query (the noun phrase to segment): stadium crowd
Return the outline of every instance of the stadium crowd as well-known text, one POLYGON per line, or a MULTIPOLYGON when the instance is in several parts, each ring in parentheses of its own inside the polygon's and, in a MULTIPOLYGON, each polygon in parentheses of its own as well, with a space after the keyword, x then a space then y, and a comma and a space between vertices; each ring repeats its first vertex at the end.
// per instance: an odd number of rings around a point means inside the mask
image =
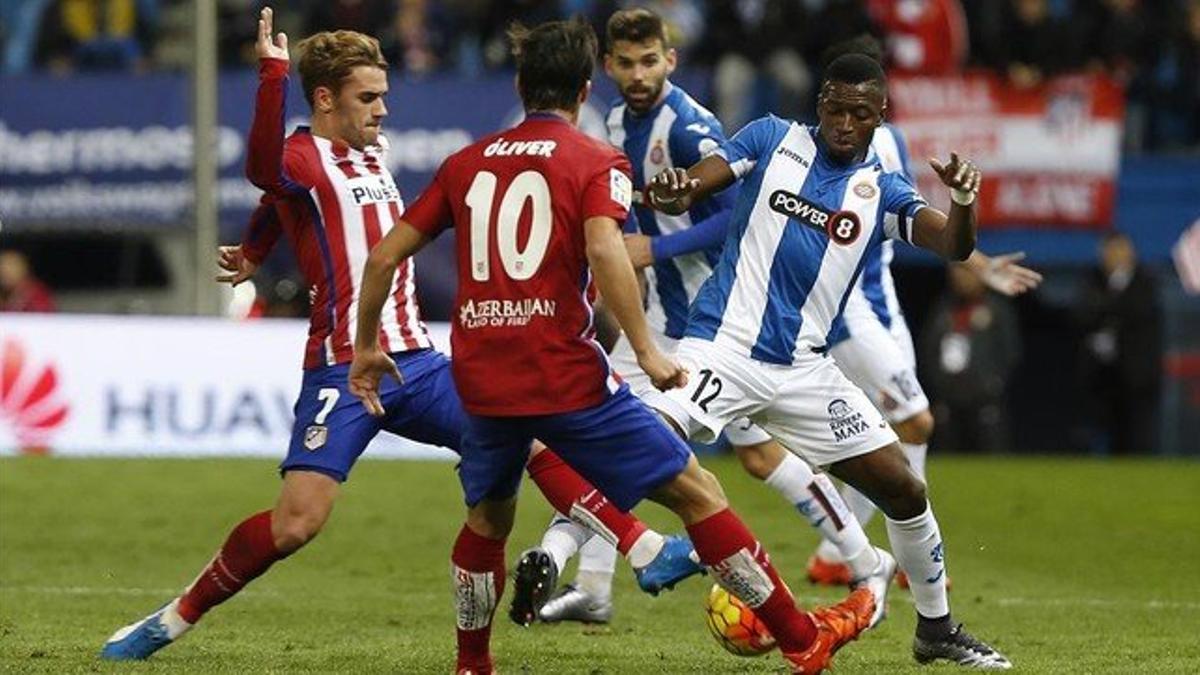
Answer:
MULTIPOLYGON (((1020 86, 1034 86, 1045 77, 1068 72, 1107 72, 1126 87, 1129 105, 1126 144, 1132 150, 1200 149, 1200 0, 709 0, 353 0, 298 0, 280 8, 279 27, 298 34, 345 27, 379 36, 392 67, 417 77, 446 71, 468 76, 512 66, 502 33, 511 20, 532 23, 573 14, 585 15, 598 26, 619 6, 646 5, 665 17, 686 62, 711 68, 716 112, 733 129, 754 115, 747 101, 764 94, 774 99, 769 108, 785 115, 811 109, 820 53, 830 44, 867 31, 884 39, 892 70, 920 74, 948 74, 968 68, 993 68, 1020 86)), ((190 58, 191 0, 7 0, 0 4, 0 59, 5 73, 123 69, 137 71, 186 68, 190 58)), ((257 0, 218 0, 221 65, 228 68, 252 68, 254 27, 241 19, 261 3, 257 0)))

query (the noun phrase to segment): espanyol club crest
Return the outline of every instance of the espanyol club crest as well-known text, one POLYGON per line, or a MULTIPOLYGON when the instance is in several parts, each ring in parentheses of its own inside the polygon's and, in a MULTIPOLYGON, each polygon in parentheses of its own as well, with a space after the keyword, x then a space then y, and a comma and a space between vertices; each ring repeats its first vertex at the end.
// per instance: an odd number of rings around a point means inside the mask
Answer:
POLYGON ((650 161, 654 164, 663 164, 665 153, 661 139, 655 143, 655 144, 650 153, 650 161))
POLYGON ((869 182, 861 182, 853 187, 854 194, 860 198, 866 200, 871 200, 877 195, 877 188, 869 182))
POLYGON ((844 399, 835 399, 829 403, 827 408, 830 418, 835 420, 847 417, 853 413, 852 408, 848 405, 844 399))
POLYGON ((311 451, 315 451, 322 447, 327 441, 328 429, 325 425, 311 425, 305 429, 304 445, 307 450, 311 451))

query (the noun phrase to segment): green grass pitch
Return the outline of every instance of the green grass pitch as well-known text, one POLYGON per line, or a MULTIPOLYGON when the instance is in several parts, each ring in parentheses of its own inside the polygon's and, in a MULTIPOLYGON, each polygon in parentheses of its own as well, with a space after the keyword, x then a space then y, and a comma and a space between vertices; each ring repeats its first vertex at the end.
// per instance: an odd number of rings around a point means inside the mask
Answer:
MULTIPOLYGON (((326 530, 307 548, 277 566, 233 600, 211 612, 197 629, 144 664, 104 664, 96 658, 102 642, 116 628, 149 612, 186 585, 241 516, 271 505, 277 488, 272 462, 252 460, 90 460, 11 458, 0 460, 0 670, 24 672, 354 672, 449 673, 453 667, 453 618, 449 594, 448 553, 462 516, 458 485, 450 463, 365 461, 357 468, 326 530)), ((1200 463, 933 457, 931 491, 947 544, 954 613, 969 629, 1006 652, 1024 673, 1196 673, 1200 665, 1200 463)), ((701 603, 710 582, 696 579, 657 599, 637 593, 627 567, 619 568, 615 621, 603 629, 566 625, 520 629, 507 622, 504 599, 493 638, 498 666, 503 673, 748 673, 781 671, 779 655, 744 660, 722 652, 704 629, 701 603)), ((817 540, 808 526, 772 492, 743 474, 730 458, 705 461, 721 477, 735 507, 771 550, 773 559, 803 603, 826 603, 842 595, 838 590, 811 588, 803 579, 803 563, 817 540)), ((917 667, 908 652, 915 617, 906 591, 893 591, 888 622, 843 650, 835 663, 840 673, 954 672, 954 666, 917 667)), ((528 483, 516 528, 508 547, 509 561, 538 538, 550 510, 528 483)), ((647 505, 641 515, 659 528, 678 530, 665 510, 647 505)), ((869 528, 874 541, 887 545, 878 519, 869 528)))

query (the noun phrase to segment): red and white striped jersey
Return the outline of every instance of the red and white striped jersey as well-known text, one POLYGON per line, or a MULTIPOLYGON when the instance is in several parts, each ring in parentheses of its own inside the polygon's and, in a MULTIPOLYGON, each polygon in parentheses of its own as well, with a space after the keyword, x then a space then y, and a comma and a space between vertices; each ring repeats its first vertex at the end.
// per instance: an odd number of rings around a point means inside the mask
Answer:
MULTIPOLYGON (((283 125, 286 103, 288 61, 263 59, 260 70, 260 82, 249 142, 246 170, 250 181, 266 192, 243 237, 243 253, 253 262, 260 263, 283 232, 288 236, 310 289, 311 317, 304 369, 352 361, 359 287, 370 249, 399 221, 404 204, 385 162, 389 144, 381 135, 378 144, 360 151, 312 134, 308 127, 301 127, 285 139, 283 125)), ((379 342, 387 353, 432 347, 416 301, 413 261, 409 259, 399 266, 382 317, 379 342)))

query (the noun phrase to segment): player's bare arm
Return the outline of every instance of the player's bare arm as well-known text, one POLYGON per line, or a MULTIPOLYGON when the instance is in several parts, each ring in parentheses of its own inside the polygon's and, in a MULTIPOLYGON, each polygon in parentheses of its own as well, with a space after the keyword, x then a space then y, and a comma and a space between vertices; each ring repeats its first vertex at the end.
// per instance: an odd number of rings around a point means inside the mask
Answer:
POLYGON ((1016 264, 1026 257, 1024 252, 1017 252, 999 255, 994 257, 988 256, 976 249, 965 262, 971 269, 975 271, 988 287, 994 291, 1009 297, 1013 297, 1037 288, 1044 279, 1038 271, 1016 264))
POLYGON ((638 233, 625 235, 624 240, 625 245, 632 264, 636 270, 641 270, 653 264, 652 238, 646 235, 638 233))
POLYGON ((353 359, 349 373, 349 390, 359 398, 370 413, 377 416, 385 414, 379 396, 379 386, 383 377, 390 374, 398 380, 402 379, 394 362, 382 349, 379 343, 380 317, 399 264, 419 251, 429 239, 402 219, 372 250, 364 267, 356 321, 357 328, 353 359))
POLYGON ((726 188, 734 183, 736 177, 725 158, 712 154, 686 170, 679 167, 666 169, 653 177, 647 187, 647 203, 656 210, 672 215, 679 215, 691 208, 692 204, 726 188))
POLYGON ((944 259, 964 262, 976 248, 976 223, 975 202, 982 179, 981 171, 969 160, 962 159, 955 153, 951 153, 950 162, 943 164, 936 159, 930 159, 930 165, 944 184, 951 189, 952 204, 948 215, 932 208, 921 208, 914 218, 913 243, 935 253, 944 259))
POLYGON ((593 217, 585 221, 586 253, 598 290, 605 300, 605 305, 619 323, 637 356, 639 364, 657 387, 664 390, 686 385, 687 373, 679 364, 662 354, 652 337, 645 318, 637 278, 625 248, 621 231, 616 221, 607 217, 593 217))

